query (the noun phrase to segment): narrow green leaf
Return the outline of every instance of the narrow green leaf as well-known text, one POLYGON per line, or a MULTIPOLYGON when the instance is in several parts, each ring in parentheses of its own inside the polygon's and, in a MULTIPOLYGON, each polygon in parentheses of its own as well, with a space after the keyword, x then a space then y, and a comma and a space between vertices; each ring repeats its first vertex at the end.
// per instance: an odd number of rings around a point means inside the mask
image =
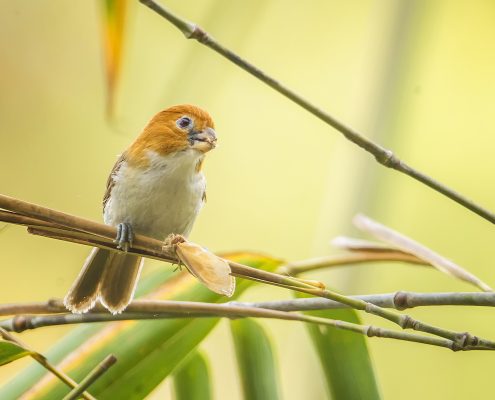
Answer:
POLYGON ((179 367, 176 373, 174 373, 173 382, 176 400, 212 400, 212 395, 210 381, 209 366, 206 358, 200 351, 194 351, 179 367))
MULTIPOLYGON (((381 399, 380 393, 367 346, 366 339, 363 335, 326 326, 320 326, 312 324, 306 324, 309 333, 318 356, 321 362, 327 385, 333 399, 338 400, 342 399, 349 400, 377 400, 381 399)), ((349 309, 323 310, 305 312, 306 314, 325 318, 337 319, 360 324, 361 322, 355 310, 349 309)), ((298 293, 296 297, 310 297, 298 293)))
POLYGON ((9 363, 18 359, 32 354, 32 352, 14 343, 8 341, 0 340, 0 365, 3 365, 9 363))
POLYGON ((278 381, 271 343, 269 338, 260 324, 254 320, 248 319, 231 320, 231 327, 244 396, 245 400, 264 400, 266 399, 275 400, 279 398, 278 381))
MULTIPOLYGON (((110 370, 91 386, 90 392, 100 400, 122 398, 127 400, 142 399, 167 377, 209 333, 218 322, 218 318, 172 319, 149 321, 122 321, 110 323, 94 324, 77 328, 65 339, 56 344, 52 350, 47 353, 47 358, 56 364, 77 381, 81 380, 90 370, 97 363, 108 354, 115 354, 118 361, 110 370)), ((161 299, 216 302, 231 300, 208 290, 187 273, 180 274, 176 273, 164 282, 165 268, 144 283, 147 288, 155 288, 151 298, 161 299)), ((62 398, 69 390, 56 379, 46 375, 36 365, 20 373, 8 384, 0 388, 0 399, 20 398, 28 389, 32 399, 49 399, 62 398)), ((281 262, 265 257, 248 254, 230 255, 238 262, 250 261, 249 265, 273 271, 281 262)), ((241 294, 252 282, 244 281, 239 285, 233 298, 241 294)))

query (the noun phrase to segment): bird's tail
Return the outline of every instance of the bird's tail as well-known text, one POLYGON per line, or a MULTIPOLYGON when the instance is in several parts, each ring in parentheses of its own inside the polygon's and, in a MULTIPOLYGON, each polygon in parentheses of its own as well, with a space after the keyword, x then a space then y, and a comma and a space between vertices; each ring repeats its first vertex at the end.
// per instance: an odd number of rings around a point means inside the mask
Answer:
POLYGON ((132 300, 142 265, 142 257, 114 252, 109 250, 94 248, 86 260, 80 273, 64 299, 64 304, 71 312, 78 313, 83 313, 93 308, 98 298, 106 308, 114 314, 122 312, 130 302, 132 300))

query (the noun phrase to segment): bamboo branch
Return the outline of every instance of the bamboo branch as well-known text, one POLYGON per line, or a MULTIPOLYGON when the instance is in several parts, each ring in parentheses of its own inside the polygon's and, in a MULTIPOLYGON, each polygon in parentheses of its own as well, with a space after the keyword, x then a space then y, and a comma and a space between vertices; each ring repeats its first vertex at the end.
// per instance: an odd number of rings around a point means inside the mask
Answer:
MULTIPOLYGON (((398 310, 421 307, 436 306, 462 306, 495 307, 495 292, 447 292, 429 293, 398 291, 391 293, 348 296, 352 298, 360 299, 384 308, 392 308, 398 310)), ((301 311, 350 308, 349 306, 327 299, 315 297, 261 302, 245 302, 231 301, 218 305, 222 307, 233 305, 247 307, 265 308, 282 311, 301 311)), ((0 304, 0 316, 18 315, 20 325, 9 324, 9 331, 21 331, 31 328, 23 326, 23 314, 57 314, 68 313, 61 299, 51 299, 45 302, 39 302, 4 304, 0 304)), ((160 300, 150 300, 134 299, 126 309, 127 313, 157 312, 162 313, 178 311, 184 302, 180 301, 160 300)), ((108 311, 98 303, 90 313, 81 315, 101 314, 108 311)))
MULTIPOLYGON (((454 342, 456 347, 462 348, 476 346, 495 349, 495 342, 490 341, 473 336, 468 333, 451 331, 434 326, 415 319, 409 316, 385 309, 357 298, 352 298, 321 288, 321 283, 314 283, 253 268, 227 260, 230 266, 232 275, 281 287, 336 301, 354 308, 386 319, 398 325, 403 329, 411 329, 428 333, 448 339, 454 342)), ((31 233, 41 232, 46 236, 94 246, 110 248, 117 251, 116 244, 112 242, 116 234, 115 228, 26 202, 0 194, 0 207, 22 216, 54 224, 53 227, 42 227, 30 228, 31 233)), ((169 262, 177 262, 174 252, 160 241, 140 235, 136 235, 134 242, 128 253, 154 258, 169 262)))
POLYGON ((196 24, 186 21, 155 1, 151 0, 139 0, 144 4, 171 23, 182 32, 187 39, 193 39, 213 50, 269 86, 338 131, 347 139, 371 154, 382 165, 405 174, 426 185, 489 221, 495 224, 495 214, 455 191, 408 165, 393 154, 391 150, 386 149, 361 135, 361 134, 339 121, 328 113, 308 101, 291 89, 280 82, 269 76, 254 65, 243 59, 232 51, 219 43, 208 33, 196 24))
MULTIPOLYGON (((30 356, 41 365, 46 369, 52 373, 64 383, 71 388, 75 388, 79 385, 76 382, 62 371, 57 368, 50 363, 48 361, 43 355, 35 351, 31 351, 30 356)), ((24 348, 29 349, 29 346, 26 345, 14 336, 9 333, 5 328, 0 327, 0 334, 3 338, 19 345, 24 348)), ((87 392, 83 390, 80 394, 82 397, 88 400, 97 400, 87 392)))
POLYGON ((81 382, 81 383, 64 397, 63 400, 73 400, 78 399, 85 390, 92 384, 104 373, 112 366, 114 365, 117 360, 114 355, 109 355, 88 374, 81 382))
POLYGON ((220 317, 233 318, 253 317, 305 322, 351 331, 373 337, 380 337, 432 345, 447 348, 454 351, 463 350, 485 350, 492 349, 481 345, 468 344, 464 346, 459 346, 456 341, 447 339, 415 334, 387 329, 374 326, 366 326, 332 319, 316 317, 308 315, 233 304, 216 304, 196 302, 151 301, 141 300, 139 304, 140 312, 136 312, 135 305, 129 307, 122 314, 115 314, 96 312, 81 314, 73 314, 69 313, 61 314, 36 316, 22 315, 0 322, 0 326, 7 330, 12 329, 21 330, 60 325, 110 321, 137 320, 152 320, 170 318, 186 318, 207 317, 216 318, 220 317))

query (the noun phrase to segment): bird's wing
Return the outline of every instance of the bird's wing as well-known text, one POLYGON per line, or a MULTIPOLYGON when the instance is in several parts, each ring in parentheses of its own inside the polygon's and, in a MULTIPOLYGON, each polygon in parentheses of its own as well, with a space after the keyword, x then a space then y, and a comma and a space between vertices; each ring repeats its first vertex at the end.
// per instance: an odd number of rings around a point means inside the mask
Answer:
POLYGON ((106 190, 103 199, 103 209, 105 209, 106 205, 107 202, 110 197, 111 191, 115 184, 115 180, 114 178, 117 173, 126 159, 126 154, 124 151, 119 157, 112 169, 108 177, 107 181, 106 190))

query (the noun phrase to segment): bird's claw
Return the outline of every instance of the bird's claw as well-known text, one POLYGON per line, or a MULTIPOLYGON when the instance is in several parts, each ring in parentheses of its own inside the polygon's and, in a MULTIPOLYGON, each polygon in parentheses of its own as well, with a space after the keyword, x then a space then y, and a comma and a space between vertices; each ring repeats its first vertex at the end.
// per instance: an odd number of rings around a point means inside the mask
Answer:
POLYGON ((113 243, 117 243, 117 248, 124 251, 128 251, 130 247, 132 247, 134 236, 133 230, 131 224, 127 223, 121 223, 117 225, 117 235, 113 243))
POLYGON ((182 235, 173 233, 168 235, 164 241, 164 248, 173 247, 174 247, 179 244, 187 241, 185 237, 182 235))

